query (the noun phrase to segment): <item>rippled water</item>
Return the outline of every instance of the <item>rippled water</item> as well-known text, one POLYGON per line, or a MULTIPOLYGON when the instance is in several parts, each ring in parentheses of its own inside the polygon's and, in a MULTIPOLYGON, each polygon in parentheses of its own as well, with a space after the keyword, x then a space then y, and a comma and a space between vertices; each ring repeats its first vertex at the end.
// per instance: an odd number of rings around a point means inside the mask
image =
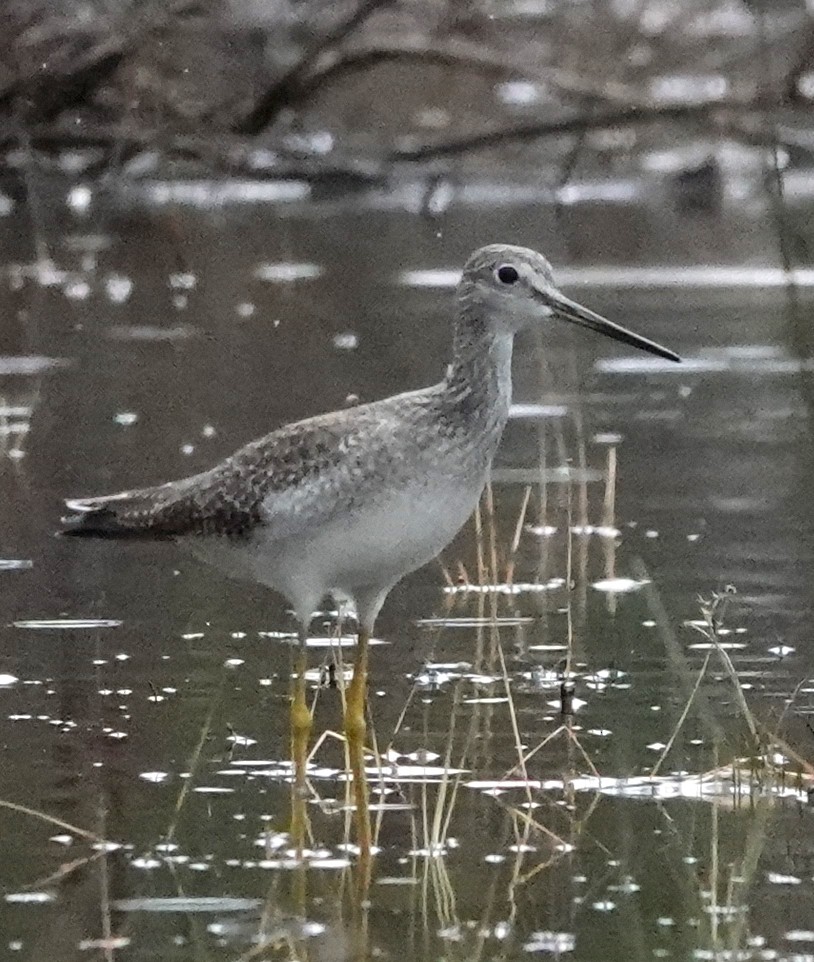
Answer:
MULTIPOLYGON (((760 211, 744 203, 722 220, 683 219, 645 201, 585 192, 560 223, 542 195, 484 209, 473 188, 439 220, 429 222, 374 198, 319 202, 294 184, 235 207, 240 185, 228 183, 213 198, 207 184, 155 186, 150 207, 112 205, 91 195, 71 207, 55 192, 35 256, 26 210, 0 218, 0 580, 2 588, 0 663, 0 832, 0 957, 253 958, 519 958, 531 954, 589 959, 814 959, 810 831, 812 666, 810 361, 793 350, 782 275, 760 211), (292 847, 287 722, 293 622, 282 600, 256 586, 232 583, 163 545, 72 542, 55 538, 63 498, 154 482, 207 467, 245 441, 291 419, 437 381, 448 356, 451 283, 470 248, 497 239, 539 246, 562 268, 562 285, 595 309, 683 353, 681 368, 630 355, 617 345, 552 329, 517 344, 513 414, 495 468, 492 498, 441 559, 398 585, 382 614, 371 659, 371 700, 379 762, 370 756, 371 805, 379 848, 369 889, 360 888, 342 746, 339 691, 322 686, 330 659, 348 658, 334 611, 314 621, 309 679, 317 718, 306 805, 311 826, 302 860, 292 847), (698 602, 730 586, 724 617, 712 638, 698 602)), ((810 312, 810 270, 799 272, 801 314, 810 312)))

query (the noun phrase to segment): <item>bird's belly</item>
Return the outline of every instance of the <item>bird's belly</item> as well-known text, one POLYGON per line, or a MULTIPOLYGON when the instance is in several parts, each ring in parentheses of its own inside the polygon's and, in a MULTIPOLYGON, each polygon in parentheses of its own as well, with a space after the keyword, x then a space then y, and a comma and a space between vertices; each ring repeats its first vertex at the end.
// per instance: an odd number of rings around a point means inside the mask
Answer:
POLYGON ((471 514, 478 500, 482 485, 471 485, 466 489, 449 484, 394 493, 362 511, 351 511, 319 529, 308 547, 309 563, 322 572, 328 586, 353 596, 356 589, 371 586, 390 586, 403 576, 433 559, 454 537, 471 514))
POLYGON ((451 541, 473 511, 483 486, 481 479, 461 485, 445 479, 441 484, 411 486, 355 508, 351 507, 296 537, 274 538, 274 525, 260 527, 249 539, 236 541, 214 535, 183 539, 183 546, 201 560, 213 565, 229 576, 264 584, 283 593, 296 605, 317 605, 325 594, 336 592, 352 598, 362 588, 388 589, 403 576, 431 560, 451 541))

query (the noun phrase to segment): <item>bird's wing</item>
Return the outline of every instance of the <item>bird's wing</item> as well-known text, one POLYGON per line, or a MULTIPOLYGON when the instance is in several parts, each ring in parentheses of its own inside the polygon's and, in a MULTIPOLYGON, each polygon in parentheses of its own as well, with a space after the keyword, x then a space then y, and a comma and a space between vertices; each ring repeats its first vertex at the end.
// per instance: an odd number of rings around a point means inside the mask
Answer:
POLYGON ((101 497, 67 499, 65 503, 70 513, 64 519, 63 533, 70 535, 115 538, 145 538, 150 539, 173 538, 185 535, 213 533, 235 536, 247 535, 255 521, 255 513, 247 498, 244 503, 223 497, 209 482, 214 471, 162 485, 126 491, 101 497))
POLYGON ((234 537, 248 536, 258 526, 272 526, 276 537, 295 535, 302 525, 317 524, 339 510, 393 460, 391 451, 395 425, 392 398, 388 400, 316 417, 287 426, 249 444, 211 470, 174 482, 102 497, 65 500, 71 514, 64 519, 65 534, 117 538, 173 538, 191 535, 219 534, 234 537))

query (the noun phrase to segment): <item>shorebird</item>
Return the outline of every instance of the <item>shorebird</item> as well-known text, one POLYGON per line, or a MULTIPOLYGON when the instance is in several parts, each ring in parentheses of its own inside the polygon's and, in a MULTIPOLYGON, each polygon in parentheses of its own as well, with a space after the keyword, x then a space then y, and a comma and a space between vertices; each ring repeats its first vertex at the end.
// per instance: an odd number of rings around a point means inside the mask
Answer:
MULTIPOLYGON (((354 669, 346 697, 345 722, 359 809, 364 783, 363 753, 368 642, 378 614, 390 590, 405 575, 431 560, 449 543, 475 509, 510 412, 512 350, 515 333, 535 322, 567 321, 672 361, 681 360, 675 353, 608 320, 567 298, 556 287, 549 262, 537 252, 512 245, 490 245, 475 251, 467 261, 457 288, 452 361, 445 378, 434 386, 303 420, 283 427, 247 445, 209 471, 167 483, 106 496, 67 500, 66 533, 107 538, 141 538, 174 540, 231 575, 247 578, 275 589, 290 601, 298 622, 301 648, 298 678, 304 679, 306 632, 314 610, 326 595, 351 603, 358 614, 358 640, 354 669)), ((303 759, 311 724, 303 679, 292 701, 292 741, 296 757, 303 759)))

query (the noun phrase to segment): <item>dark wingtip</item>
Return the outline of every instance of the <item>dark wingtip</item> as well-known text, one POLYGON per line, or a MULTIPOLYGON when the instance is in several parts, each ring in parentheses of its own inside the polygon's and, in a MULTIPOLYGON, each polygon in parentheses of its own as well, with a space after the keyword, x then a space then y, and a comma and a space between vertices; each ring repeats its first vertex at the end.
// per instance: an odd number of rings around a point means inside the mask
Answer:
POLYGON ((66 499, 64 503, 69 512, 60 519, 63 527, 57 534, 62 536, 117 540, 136 540, 141 539, 158 540, 172 537, 172 533, 147 525, 134 523, 126 514, 115 509, 128 499, 124 496, 117 495, 94 499, 66 499))
POLYGON ((78 537, 114 537, 120 532, 120 524, 113 511, 103 505, 95 504, 92 499, 65 499, 64 504, 70 513, 61 517, 60 521, 63 527, 57 534, 61 536, 78 537))
POLYGON ((131 533, 111 528, 80 526, 75 527, 66 527, 55 532, 56 537, 120 540, 126 537, 132 537, 131 533))
POLYGON ((73 515, 60 517, 61 528, 55 532, 56 536, 61 537, 65 536, 70 537, 84 537, 91 536, 96 533, 93 528, 89 527, 85 522, 82 516, 73 515))

